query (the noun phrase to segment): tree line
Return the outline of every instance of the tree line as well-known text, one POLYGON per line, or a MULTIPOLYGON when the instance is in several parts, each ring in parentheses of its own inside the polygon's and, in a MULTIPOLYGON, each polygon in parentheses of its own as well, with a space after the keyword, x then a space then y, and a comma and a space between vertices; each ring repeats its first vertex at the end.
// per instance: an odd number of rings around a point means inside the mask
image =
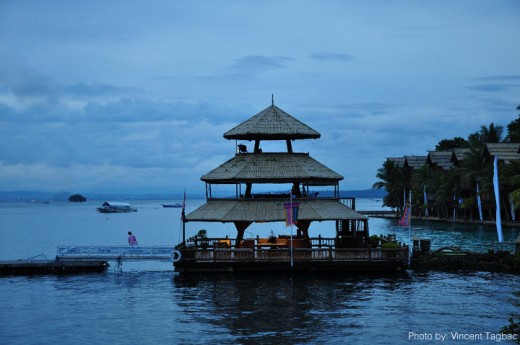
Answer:
MULTIPOLYGON (((412 167, 407 164, 407 157, 419 158, 415 156, 405 156, 398 158, 388 158, 378 170, 376 176, 380 180, 372 186, 377 189, 383 188, 388 192, 383 201, 384 205, 401 212, 408 201, 410 189, 412 195, 411 204, 413 216, 431 216, 443 218, 473 219, 494 220, 495 201, 493 187, 493 159, 485 154, 487 145, 499 143, 510 144, 519 144, 514 153, 520 148, 520 114, 517 119, 509 123, 504 132, 504 127, 493 123, 481 126, 479 130, 471 134, 465 139, 461 137, 441 140, 428 155, 420 158, 424 159, 424 165, 412 167), (459 158, 451 161, 450 167, 441 168, 433 164, 427 164, 426 159, 433 156, 432 152, 449 152, 459 158), (482 211, 479 211, 478 204, 480 200, 482 211)), ((515 216, 515 210, 520 207, 520 159, 499 160, 500 200, 503 218, 508 221, 515 216)), ((511 150, 516 145, 505 145, 511 150)))

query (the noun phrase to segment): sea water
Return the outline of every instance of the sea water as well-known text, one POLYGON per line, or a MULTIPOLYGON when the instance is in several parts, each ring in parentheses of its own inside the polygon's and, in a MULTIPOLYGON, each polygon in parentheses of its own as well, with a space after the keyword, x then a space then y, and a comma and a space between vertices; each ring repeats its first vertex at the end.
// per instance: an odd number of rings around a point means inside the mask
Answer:
MULTIPOLYGON (((0 344, 268 344, 356 344, 455 343, 472 344, 497 343, 496 335, 512 315, 520 314, 520 276, 482 272, 408 272, 386 275, 289 276, 215 275, 186 278, 173 273, 171 262, 125 263, 120 271, 111 267, 106 273, 73 275, 11 276, 0 278, 0 344)), ((35 256, 53 258, 57 245, 123 245, 127 243, 127 232, 132 230, 141 245, 175 245, 181 240, 180 209, 161 207, 161 200, 133 201, 139 212, 123 214, 98 214, 95 209, 100 202, 74 203, 0 203, 0 260, 21 259, 35 256)), ((415 221, 410 230, 397 227, 397 220, 370 219, 371 234, 396 234, 399 241, 408 242, 412 236, 431 239, 433 248, 451 245, 474 250, 484 250, 496 240, 496 230, 490 226, 422 221, 415 221)), ((210 237, 235 236, 233 225, 219 223, 187 223, 186 236, 193 236, 201 228, 206 229, 210 237)), ((267 236, 271 230, 278 234, 288 233, 290 229, 274 223, 251 227, 249 236, 267 236)), ((334 236, 334 222, 322 222, 311 225, 310 235, 334 236)), ((357 209, 379 209, 381 201, 357 200, 357 209)), ((506 241, 517 237, 518 229, 508 228, 503 230, 506 241)), ((188 201, 187 213, 197 207, 202 201, 188 201)))

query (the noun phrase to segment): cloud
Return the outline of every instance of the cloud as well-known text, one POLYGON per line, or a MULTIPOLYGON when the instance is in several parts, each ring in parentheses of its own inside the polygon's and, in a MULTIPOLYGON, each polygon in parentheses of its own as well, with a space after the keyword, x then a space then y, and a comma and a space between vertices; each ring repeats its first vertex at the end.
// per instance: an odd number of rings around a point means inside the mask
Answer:
MULTIPOLYGON (((160 1, 152 7, 139 0, 122 7, 92 2, 67 6, 64 0, 57 0, 50 4, 9 2, 0 15, 0 120, 0 181, 5 186, 39 186, 56 190, 61 182, 101 190, 158 188, 188 183, 203 188, 199 177, 233 156, 236 142, 224 140, 221 134, 270 105, 272 93, 278 106, 319 131, 323 139, 294 142, 295 149, 308 153, 345 176, 348 188, 365 188, 373 183, 372 176, 387 156, 424 153, 442 139, 466 135, 491 122, 505 126, 517 116, 520 48, 513 44, 520 29, 514 6, 506 2, 475 6, 469 1, 447 5, 431 2, 425 7, 399 3, 329 2, 325 4, 288 2, 283 7, 274 2, 222 5, 210 3, 160 1)), ((268 144, 276 150, 284 147, 276 142, 268 144)))
POLYGON ((279 56, 270 57, 261 55, 249 55, 238 59, 235 62, 231 67, 232 73, 233 76, 240 77, 250 78, 261 74, 268 71, 278 70, 287 68, 286 63, 289 62, 294 61, 294 59, 289 57, 279 56))
POLYGON ((491 84, 484 84, 468 87, 466 88, 473 91, 492 92, 501 92, 508 91, 512 89, 520 87, 520 83, 518 84, 504 84, 495 83, 491 84))
POLYGON ((479 82, 485 82, 478 85, 468 87, 466 88, 472 91, 493 92, 502 92, 514 90, 516 88, 520 87, 520 75, 492 75, 474 78, 472 79, 479 82))
POLYGON ((315 53, 310 55, 310 58, 315 60, 324 61, 333 61, 346 62, 354 60, 354 57, 350 55, 339 53, 330 53, 322 52, 320 53, 315 53))
POLYGON ((475 80, 482 81, 520 81, 520 75, 494 75, 492 76, 479 77, 473 79, 475 80))
POLYGON ((79 83, 63 87, 62 94, 75 96, 80 97, 94 97, 107 96, 122 95, 126 95, 126 96, 138 93, 140 90, 135 87, 125 87, 119 86, 100 83, 79 83))
POLYGON ((190 186, 191 190, 203 193, 204 186, 200 182, 200 176, 226 160, 235 152, 234 143, 223 139, 221 134, 235 125, 221 118, 212 118, 212 114, 219 114, 222 110, 209 104, 174 103, 129 98, 116 102, 91 104, 83 110, 64 109, 61 105, 55 104, 16 110, 0 103, 0 182, 0 190, 15 190, 21 188, 44 190, 112 191, 123 192, 142 189, 147 192, 163 192, 167 190, 177 190, 190 186))

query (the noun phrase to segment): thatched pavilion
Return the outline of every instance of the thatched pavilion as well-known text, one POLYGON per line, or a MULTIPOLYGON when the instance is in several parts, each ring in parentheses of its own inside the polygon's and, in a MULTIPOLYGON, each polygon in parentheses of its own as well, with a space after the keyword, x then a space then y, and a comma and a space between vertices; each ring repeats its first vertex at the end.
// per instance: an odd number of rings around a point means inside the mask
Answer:
POLYGON ((206 184, 207 202, 186 217, 186 221, 217 222, 233 222, 237 228, 236 247, 241 246, 245 229, 255 222, 279 222, 285 220, 284 205, 290 198, 289 193, 254 193, 254 186, 260 184, 271 184, 275 190, 277 184, 292 184, 293 201, 299 203, 299 209, 297 226, 299 234, 306 240, 309 247, 309 227, 313 221, 335 221, 338 244, 346 247, 365 246, 368 233, 368 219, 343 203, 339 197, 339 182, 344 177, 311 157, 308 153, 293 153, 292 140, 317 139, 322 135, 273 104, 254 116, 225 133, 224 138, 232 140, 254 141, 254 152, 239 151, 231 159, 201 177, 206 184), (224 199, 212 197, 212 186, 215 184, 227 184, 235 186, 235 196, 224 199), (260 148, 261 141, 285 141, 286 152, 262 152, 260 148), (322 197, 311 191, 311 187, 321 187, 328 186, 333 188, 332 196, 322 197))
MULTIPOLYGON (((273 104, 225 133, 224 138, 236 141, 237 149, 229 160, 201 177, 206 185, 206 203, 184 217, 184 222, 234 223, 237 231, 236 238, 208 238, 205 230, 200 234, 183 241, 178 247, 183 257, 174 263, 176 272, 268 272, 289 270, 293 272, 391 270, 403 267, 407 262, 407 248, 386 249, 370 247, 368 235, 368 218, 355 211, 355 203, 353 198, 340 198, 339 182, 343 180, 343 176, 314 159, 308 153, 294 152, 293 141, 320 138, 321 134, 295 118, 273 104), (267 238, 244 238, 245 230, 255 223, 286 222, 286 211, 298 204, 297 222, 293 223, 296 228, 296 234, 274 236, 267 238), (335 225, 335 237, 325 238, 312 234, 311 223, 329 221, 335 225), (275 141, 270 147, 276 147, 276 141, 281 142, 281 152, 266 152, 261 149, 261 144, 266 141, 275 141), (223 197, 216 197, 214 189, 221 190, 224 186, 231 191, 223 197), (247 142, 254 142, 253 150, 248 151, 247 142)), ((247 233, 255 231, 254 227, 247 233)))

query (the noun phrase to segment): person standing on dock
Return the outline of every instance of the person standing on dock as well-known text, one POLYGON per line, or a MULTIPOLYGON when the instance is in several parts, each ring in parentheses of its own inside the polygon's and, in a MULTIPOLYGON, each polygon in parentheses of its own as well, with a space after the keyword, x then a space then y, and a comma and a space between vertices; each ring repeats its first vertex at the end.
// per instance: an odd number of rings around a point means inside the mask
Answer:
POLYGON ((128 242, 130 246, 137 246, 138 244, 137 240, 135 236, 135 234, 134 236, 130 230, 128 233, 128 242))

